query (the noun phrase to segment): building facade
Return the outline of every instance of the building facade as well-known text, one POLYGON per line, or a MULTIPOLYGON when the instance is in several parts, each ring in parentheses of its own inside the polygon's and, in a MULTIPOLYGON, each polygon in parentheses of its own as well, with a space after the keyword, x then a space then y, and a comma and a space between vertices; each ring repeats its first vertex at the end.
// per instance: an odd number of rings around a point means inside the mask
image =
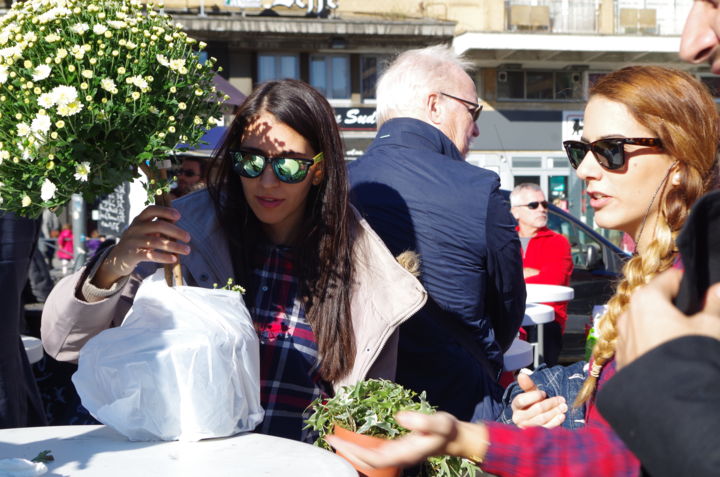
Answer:
POLYGON ((360 155, 375 135, 374 85, 386 61, 402 50, 447 42, 474 63, 478 95, 485 107, 478 121, 481 135, 472 143, 468 161, 499 173, 504 189, 527 181, 539 183, 550 199, 566 199, 574 216, 587 216, 582 186, 570 169, 561 146, 562 140, 582 135, 582 113, 589 86, 605 73, 630 64, 660 64, 693 71, 715 91, 720 86, 705 67, 682 64, 677 55, 683 23, 693 0, 438 0, 434 1, 386 0, 182 0, 165 2, 165 7, 193 36, 208 43, 208 53, 217 58, 225 70, 223 75, 245 94, 262 81, 287 77, 304 79, 324 93, 335 109, 350 160, 360 155))

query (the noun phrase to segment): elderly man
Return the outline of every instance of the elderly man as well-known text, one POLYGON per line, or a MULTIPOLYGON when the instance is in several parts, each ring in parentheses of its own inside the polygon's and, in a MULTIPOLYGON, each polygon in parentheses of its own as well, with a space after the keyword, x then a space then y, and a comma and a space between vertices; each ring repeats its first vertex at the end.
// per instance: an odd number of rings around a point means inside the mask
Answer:
MULTIPOLYGON (((720 467, 720 413, 716 407, 720 396, 720 285, 716 284, 703 293, 699 283, 709 284, 718 275, 717 266, 720 261, 717 244, 717 234, 720 227, 720 191, 707 194, 695 207, 681 235, 705 245, 704 249, 697 247, 681 249, 687 281, 681 286, 678 270, 668 270, 633 295, 629 312, 618 322, 617 360, 619 371, 598 395, 598 408, 617 433, 641 461, 648 474, 654 477, 683 475, 716 476, 720 467), (704 302, 704 309, 691 316, 683 315, 673 304, 673 300, 684 301, 678 293, 696 291, 701 298, 693 302, 699 305, 704 302)), ((680 46, 680 56, 685 61, 698 64, 709 62, 713 73, 720 74, 720 3, 716 0, 696 0, 685 25, 680 46)))
POLYGON ((379 132, 365 155, 350 165, 351 199, 394 254, 413 249, 421 256, 420 278, 430 297, 426 306, 400 328, 397 382, 416 391, 426 391, 430 402, 462 419, 495 417, 501 392, 497 379, 503 360, 503 352, 512 342, 523 318, 525 299, 520 249, 512 218, 499 190, 499 177, 494 173, 464 162, 472 139, 480 134, 476 122, 482 108, 477 102, 475 85, 466 71, 468 64, 443 45, 402 53, 383 74, 377 88, 379 132))
MULTIPOLYGON (((510 194, 511 212, 519 224, 517 228, 523 252, 523 272, 526 283, 558 285, 568 286, 573 267, 570 244, 564 236, 547 228, 548 216, 548 203, 540 186, 532 183, 524 183, 516 186, 510 194)), ((544 350, 540 350, 545 362, 548 366, 556 366, 562 347, 562 337, 567 319, 567 301, 558 303, 549 303, 555 310, 555 320, 545 325, 544 350)))

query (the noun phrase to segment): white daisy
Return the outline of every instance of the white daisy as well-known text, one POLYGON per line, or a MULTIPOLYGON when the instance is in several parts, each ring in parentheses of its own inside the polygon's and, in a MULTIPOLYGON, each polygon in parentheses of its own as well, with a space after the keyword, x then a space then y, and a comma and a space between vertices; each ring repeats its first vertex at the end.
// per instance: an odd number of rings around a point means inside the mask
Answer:
POLYGON ((50 76, 51 70, 51 66, 44 64, 38 66, 33 70, 32 77, 33 81, 39 81, 45 79, 50 76))
POLYGON ((88 176, 90 172, 91 168, 90 162, 84 161, 76 166, 76 171, 74 175, 74 178, 79 181, 86 182, 88 181, 88 176))
POLYGON ((50 93, 52 94, 55 104, 60 105, 67 105, 77 100, 77 91, 74 87, 61 85, 54 88, 50 93))
POLYGON ((52 183, 49 179, 46 178, 41 187, 41 199, 44 201, 48 201, 54 198, 57 189, 56 185, 52 183))
POLYGON ((49 108, 55 105, 55 100, 53 94, 49 93, 42 93, 38 98, 38 103, 41 107, 45 108, 49 108))
POLYGON ((31 133, 31 129, 29 125, 26 123, 18 123, 16 127, 17 127, 17 135, 21 137, 25 137, 29 135, 31 133))
POLYGON ((89 28, 88 24, 84 23, 77 23, 71 27, 71 30, 76 33, 81 35, 85 33, 85 32, 89 30, 89 28))
POLYGON ((33 132, 45 134, 49 131, 51 125, 51 121, 49 116, 45 114, 38 113, 31 123, 31 129, 33 132))

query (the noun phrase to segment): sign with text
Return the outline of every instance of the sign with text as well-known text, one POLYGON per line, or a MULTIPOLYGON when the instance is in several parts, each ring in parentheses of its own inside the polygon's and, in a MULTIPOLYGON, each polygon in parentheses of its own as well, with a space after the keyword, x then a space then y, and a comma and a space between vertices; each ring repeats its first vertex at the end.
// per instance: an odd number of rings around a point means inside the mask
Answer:
POLYGON ((130 187, 128 183, 117 186, 113 192, 102 199, 99 203, 97 208, 98 214, 97 220, 98 224, 98 232, 103 235, 117 237, 128 227, 129 223, 130 202, 129 197, 130 187))
POLYGON ((334 108, 338 125, 341 130, 376 130, 377 126, 376 109, 367 107, 355 107, 351 108, 345 107, 336 107, 334 108))

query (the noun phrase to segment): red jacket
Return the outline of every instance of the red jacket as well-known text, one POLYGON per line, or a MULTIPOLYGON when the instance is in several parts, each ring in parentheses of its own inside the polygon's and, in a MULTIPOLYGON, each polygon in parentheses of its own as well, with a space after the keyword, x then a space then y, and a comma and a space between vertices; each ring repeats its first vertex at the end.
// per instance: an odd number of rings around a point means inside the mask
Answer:
MULTIPOLYGON (((566 237, 551 230, 546 226, 537 231, 536 235, 531 238, 523 254, 523 267, 540 270, 539 274, 525 279, 526 283, 535 284, 568 285, 573 268, 570 244, 566 237)), ((567 318, 567 302, 559 302, 557 303, 546 303, 555 309, 555 319, 564 331, 567 318)))

